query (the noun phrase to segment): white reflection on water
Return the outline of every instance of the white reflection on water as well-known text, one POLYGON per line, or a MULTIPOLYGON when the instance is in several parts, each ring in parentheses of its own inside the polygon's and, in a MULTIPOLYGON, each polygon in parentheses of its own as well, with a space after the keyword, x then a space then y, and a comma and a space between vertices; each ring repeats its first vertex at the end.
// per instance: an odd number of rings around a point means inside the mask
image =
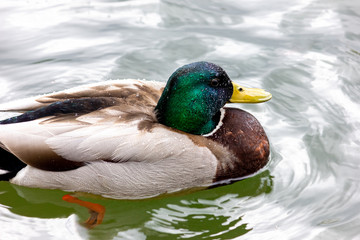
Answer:
POLYGON ((6 94, 9 90, 7 81, 5 80, 7 79, 0 78, 0 86, 1 84, 0 93, 0 98, 6 95, 6 94))
POLYGON ((66 219, 62 218, 45 219, 37 218, 33 218, 16 215, 12 213, 5 207, 0 204, 0 219, 1 225, 3 230, 1 234, 0 239, 61 239, 59 238, 68 239, 72 239, 76 240, 81 239, 88 239, 89 236, 86 230, 78 224, 78 220, 76 216, 72 215, 66 219), (36 227, 36 231, 34 231, 34 224, 36 227))
POLYGON ((169 204, 165 207, 153 210, 152 219, 145 224, 145 227, 160 232, 166 232, 186 238, 200 237, 205 238, 209 237, 211 238, 220 237, 238 228, 245 228, 246 226, 241 217, 244 213, 240 206, 244 200, 239 199, 237 194, 228 194, 215 200, 198 199, 194 201, 183 200, 178 204, 169 204), (216 225, 222 226, 223 230, 221 231, 215 231, 205 225, 202 225, 201 222, 217 223, 212 227, 217 229, 216 225))
POLYGON ((9 6, 14 11, 7 11, 5 16, 6 22, 6 27, 15 27, 19 28, 23 31, 28 31, 44 29, 75 21, 90 21, 95 23, 109 20, 116 21, 125 21, 129 24, 138 26, 145 25, 148 27, 156 27, 161 21, 161 19, 157 13, 149 12, 146 7, 150 6, 151 11, 155 8, 152 6, 160 1, 155 0, 147 1, 146 2, 140 1, 116 2, 115 0, 110 6, 108 2, 94 1, 72 1, 68 0, 59 2, 53 1, 40 0, 35 2, 21 1, 12 2, 9 6))

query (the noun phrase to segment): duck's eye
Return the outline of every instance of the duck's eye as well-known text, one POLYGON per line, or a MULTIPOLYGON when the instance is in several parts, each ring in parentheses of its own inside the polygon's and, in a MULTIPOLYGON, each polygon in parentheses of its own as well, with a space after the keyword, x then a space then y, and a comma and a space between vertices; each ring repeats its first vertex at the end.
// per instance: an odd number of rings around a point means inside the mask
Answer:
POLYGON ((212 79, 211 82, 211 86, 216 87, 219 85, 219 79, 215 78, 216 79, 212 79))
POLYGON ((237 89, 241 92, 243 91, 243 88, 239 87, 241 88, 237 89))

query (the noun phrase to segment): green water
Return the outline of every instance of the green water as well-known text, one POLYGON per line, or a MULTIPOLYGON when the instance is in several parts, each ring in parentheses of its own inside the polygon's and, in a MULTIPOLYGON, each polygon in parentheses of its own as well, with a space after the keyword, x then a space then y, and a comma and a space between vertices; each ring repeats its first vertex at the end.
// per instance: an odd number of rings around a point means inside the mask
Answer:
POLYGON ((0 5, 0 102, 46 93, 82 84, 120 78, 135 78, 165 81, 176 68, 187 63, 204 60, 216 63, 223 67, 234 81, 242 85, 265 88, 273 94, 271 102, 255 105, 237 105, 256 116, 265 128, 271 142, 271 162, 258 174, 240 182, 212 189, 144 200, 114 200, 84 196, 80 199, 102 204, 107 209, 103 223, 91 230, 84 228, 82 224, 89 216, 86 209, 62 200, 65 191, 33 189, 13 185, 7 182, 0 182, 0 239, 273 239, 360 239, 360 166, 358 154, 360 145, 360 108, 359 104, 360 80, 360 4, 355 1, 298 0, 292 1, 154 1, 16 1, 4 0, 0 5))

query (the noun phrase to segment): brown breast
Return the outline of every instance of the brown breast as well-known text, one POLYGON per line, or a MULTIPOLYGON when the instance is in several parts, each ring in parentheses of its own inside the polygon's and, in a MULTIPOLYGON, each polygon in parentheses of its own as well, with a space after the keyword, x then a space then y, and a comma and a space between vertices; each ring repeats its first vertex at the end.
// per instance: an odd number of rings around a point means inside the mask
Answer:
POLYGON ((253 173, 265 166, 268 161, 269 153, 269 141, 263 128, 256 118, 249 113, 240 109, 230 108, 225 108, 225 114, 222 126, 212 135, 208 137, 214 141, 228 147, 234 156, 230 161, 224 162, 220 160, 217 168, 216 181, 242 177, 253 173))

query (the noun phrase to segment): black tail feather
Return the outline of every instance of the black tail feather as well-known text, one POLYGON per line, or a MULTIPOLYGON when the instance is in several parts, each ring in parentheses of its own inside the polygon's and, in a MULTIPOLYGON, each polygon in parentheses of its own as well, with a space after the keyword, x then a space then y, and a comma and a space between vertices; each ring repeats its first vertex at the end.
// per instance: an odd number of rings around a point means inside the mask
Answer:
POLYGON ((0 149, 0 169, 8 171, 6 173, 2 174, 0 174, 0 181, 7 181, 14 177, 20 170, 26 166, 26 164, 21 161, 15 156, 9 152, 1 148, 0 149))

